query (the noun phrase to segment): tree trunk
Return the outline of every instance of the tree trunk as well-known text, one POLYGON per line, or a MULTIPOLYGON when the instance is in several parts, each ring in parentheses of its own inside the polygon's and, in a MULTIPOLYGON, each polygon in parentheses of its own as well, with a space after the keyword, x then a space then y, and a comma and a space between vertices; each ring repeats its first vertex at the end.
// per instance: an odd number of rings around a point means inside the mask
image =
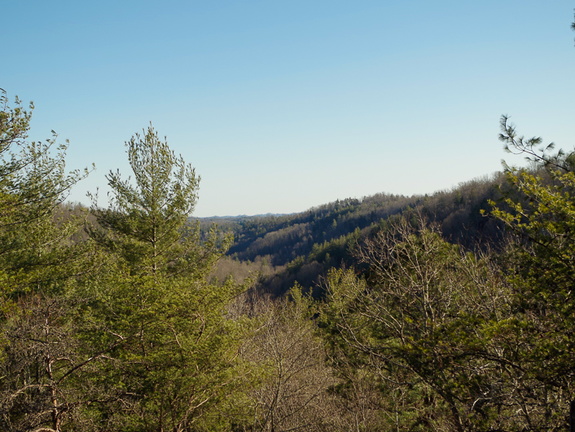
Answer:
POLYGON ((570 404, 570 414, 569 418, 570 422, 569 421, 570 427, 570 432, 575 432, 575 400, 572 400, 570 404))

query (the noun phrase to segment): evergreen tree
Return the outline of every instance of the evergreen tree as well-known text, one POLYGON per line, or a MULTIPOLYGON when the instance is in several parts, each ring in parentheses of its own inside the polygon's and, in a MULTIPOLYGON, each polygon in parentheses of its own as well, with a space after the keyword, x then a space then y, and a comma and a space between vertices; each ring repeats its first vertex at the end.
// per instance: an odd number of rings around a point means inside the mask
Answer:
MULTIPOLYGON (((514 193, 499 203, 492 202, 492 215, 503 222, 515 236, 515 240, 507 252, 505 264, 505 275, 513 291, 514 322, 509 323, 509 332, 515 335, 514 344, 521 348, 509 352, 515 354, 510 360, 521 368, 524 391, 529 394, 532 406, 537 406, 541 420, 551 430, 559 430, 566 427, 569 402, 575 398, 575 338, 572 333, 575 323, 575 302, 573 298, 575 275, 575 153, 559 151, 553 153, 553 144, 543 146, 540 138, 527 139, 517 135, 515 127, 503 116, 501 139, 509 149, 515 153, 526 155, 533 164, 531 169, 519 169, 506 166, 506 177, 514 193)), ((530 412, 537 412, 531 407, 530 412)))
POLYGON ((93 209, 99 225, 89 230, 93 238, 116 260, 88 289, 92 291, 87 296, 99 299, 85 312, 101 330, 86 332, 86 340, 103 350, 115 344, 93 379, 100 392, 96 413, 98 423, 111 430, 140 431, 172 430, 177 431, 206 430, 229 430, 232 422, 241 422, 242 400, 240 386, 246 374, 237 360, 242 331, 241 322, 227 318, 227 307, 241 288, 231 283, 211 284, 207 278, 212 264, 221 256, 227 245, 227 240, 220 240, 215 232, 206 242, 200 242, 197 229, 189 226, 188 219, 197 199, 198 178, 193 168, 174 153, 150 126, 143 135, 136 135, 126 143, 129 161, 134 174, 134 184, 121 178, 120 173, 109 173, 108 180, 113 194, 109 209, 93 209))
POLYGON ((103 230, 92 229, 92 235, 109 250, 117 252, 126 262, 132 274, 155 274, 159 272, 165 275, 175 275, 184 273, 201 275, 213 262, 227 246, 218 249, 215 235, 211 237, 209 242, 200 246, 198 227, 190 225, 189 220, 196 204, 199 179, 191 165, 186 163, 169 148, 166 140, 161 141, 151 125, 142 135, 137 134, 126 143, 128 159, 134 175, 134 185, 129 179, 123 179, 119 172, 110 172, 107 177, 112 196, 111 205, 108 209, 101 209, 94 206, 92 210, 103 230))
POLYGON ((83 400, 70 380, 86 360, 79 357, 74 339, 74 330, 71 324, 75 303, 70 293, 76 275, 86 272, 88 266, 85 246, 71 241, 71 235, 78 231, 80 221, 65 211, 62 204, 72 186, 88 172, 65 172, 65 145, 56 145, 56 135, 44 142, 30 142, 27 137, 33 106, 26 110, 17 98, 14 108, 10 106, 6 94, 2 92, 0 99, 0 375, 0 429, 5 431, 42 430, 60 431, 65 418, 74 415, 74 407, 83 400))
POLYGON ((21 293, 43 286, 56 279, 61 279, 64 272, 62 267, 74 262, 73 255, 65 253, 64 249, 70 234, 77 229, 77 224, 69 218, 54 219, 64 215, 59 211, 60 206, 66 198, 72 186, 88 173, 79 170, 67 173, 65 169, 65 154, 68 144, 60 145, 56 143, 57 134, 43 142, 29 142, 28 135, 33 105, 27 111, 16 98, 15 107, 11 107, 4 90, 0 94, 0 274, 3 280, 3 289, 0 293, 13 300, 21 293))

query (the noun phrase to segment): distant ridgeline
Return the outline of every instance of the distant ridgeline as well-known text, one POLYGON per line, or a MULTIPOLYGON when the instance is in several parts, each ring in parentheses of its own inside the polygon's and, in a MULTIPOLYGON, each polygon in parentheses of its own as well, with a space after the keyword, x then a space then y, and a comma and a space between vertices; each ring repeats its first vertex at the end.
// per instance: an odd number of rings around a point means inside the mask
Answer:
POLYGON ((387 226, 390 220, 409 213, 420 213, 430 222, 437 224, 446 240, 459 244, 469 249, 496 247, 502 237, 502 225, 495 220, 482 215, 480 211, 489 209, 488 200, 500 200, 504 183, 502 176, 498 174, 491 178, 478 179, 464 183, 449 191, 442 191, 429 195, 417 195, 409 197, 389 194, 379 194, 361 199, 343 199, 296 214, 207 218, 200 219, 202 232, 206 232, 215 223, 221 231, 234 233, 234 242, 222 264, 227 269, 218 275, 223 278, 228 274, 241 277, 248 267, 260 273, 258 289, 274 295, 282 295, 296 283, 317 295, 321 293, 320 283, 328 268, 358 266, 353 254, 356 245, 387 226))

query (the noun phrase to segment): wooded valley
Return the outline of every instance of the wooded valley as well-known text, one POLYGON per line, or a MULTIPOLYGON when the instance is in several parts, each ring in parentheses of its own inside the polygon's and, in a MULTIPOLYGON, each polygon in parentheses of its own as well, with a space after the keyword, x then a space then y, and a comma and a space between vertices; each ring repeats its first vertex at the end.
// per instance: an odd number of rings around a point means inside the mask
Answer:
POLYGON ((500 140, 512 152, 530 160, 529 168, 504 167, 501 173, 429 195, 412 197, 384 194, 357 199, 344 199, 297 214, 205 219, 191 218, 199 191, 199 179, 193 167, 176 154, 151 126, 125 142, 132 173, 110 172, 107 179, 113 195, 107 208, 67 203, 68 191, 90 171, 65 171, 66 148, 53 137, 39 143, 28 140, 32 109, 2 92, 0 118, 0 430, 8 432, 135 431, 566 431, 575 424, 575 299, 575 153, 545 145, 540 138, 523 138, 507 118, 502 116, 500 140))

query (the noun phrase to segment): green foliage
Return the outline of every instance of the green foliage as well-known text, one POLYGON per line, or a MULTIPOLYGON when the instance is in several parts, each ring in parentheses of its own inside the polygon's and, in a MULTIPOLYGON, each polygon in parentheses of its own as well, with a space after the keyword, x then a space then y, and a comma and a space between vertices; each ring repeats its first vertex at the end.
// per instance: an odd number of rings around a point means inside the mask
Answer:
POLYGON ((97 292, 99 301, 83 313, 91 318, 92 324, 86 328, 85 343, 108 353, 91 378, 99 392, 100 403, 93 408, 98 414, 99 422, 115 430, 210 430, 222 429, 226 423, 211 424, 209 420, 225 406, 233 406, 236 398, 241 397, 247 373, 237 359, 239 345, 243 332, 242 322, 225 319, 226 309, 236 288, 230 285, 212 286, 200 280, 187 280, 183 278, 132 277, 125 274, 112 277, 109 284, 102 280, 100 285, 91 287, 97 292))
POLYGON ((159 272, 174 275, 183 273, 201 275, 213 264, 213 259, 220 255, 221 251, 227 249, 228 239, 222 244, 213 230, 204 247, 200 247, 198 226, 188 225, 188 219, 195 206, 199 181, 194 169, 170 149, 166 141, 161 141, 151 125, 143 135, 137 134, 126 143, 129 162, 134 174, 135 184, 123 179, 119 172, 111 172, 107 178, 112 191, 112 201, 109 209, 101 209, 94 206, 92 210, 102 229, 91 229, 92 237, 111 251, 117 252, 135 274, 150 274, 159 272))
POLYGON ((77 252, 65 251, 68 236, 77 229, 78 221, 62 220, 55 224, 56 210, 66 197, 71 187, 88 173, 77 171, 66 173, 65 166, 65 153, 67 146, 56 144, 56 133, 44 142, 28 142, 27 137, 33 106, 26 110, 17 98, 15 108, 10 107, 7 95, 3 91, 0 96, 0 270, 4 275, 3 289, 0 293, 11 298, 40 285, 45 286, 67 274, 61 267, 76 260, 71 259, 77 252))
POLYGON ((322 321, 336 362, 335 366, 349 381, 351 389, 360 377, 356 371, 361 369, 370 376, 382 398, 378 409, 387 420, 385 428, 404 430, 484 430, 502 428, 506 430, 522 430, 527 420, 512 414, 516 408, 506 408, 510 401, 504 399, 505 393, 514 391, 500 378, 505 375, 504 362, 498 358, 499 340, 493 338, 493 327, 510 315, 508 288, 500 284, 489 260, 466 252, 442 239, 437 230, 420 224, 414 227, 405 220, 401 220, 365 243, 359 252, 360 258, 369 268, 368 279, 359 278, 352 271, 336 270, 331 272, 327 280, 327 296, 322 321))
POLYGON ((520 350, 516 350, 513 361, 521 365, 524 375, 530 379, 528 387, 540 405, 545 408, 545 422, 558 428, 566 423, 562 414, 575 395, 573 384, 575 380, 575 340, 572 329, 575 324, 575 304, 573 297, 575 274, 575 173, 573 163, 574 153, 558 152, 554 154, 546 153, 553 148, 548 146, 541 149, 534 147, 542 142, 539 138, 528 140, 516 137, 514 127, 507 124, 505 117, 502 121, 503 132, 501 138, 510 148, 520 153, 526 153, 530 159, 539 162, 530 170, 507 167, 506 174, 508 181, 518 193, 518 197, 509 197, 500 203, 493 202, 492 215, 502 221, 516 237, 506 253, 505 272, 514 294, 513 305, 516 319, 511 327, 520 350))
POLYGON ((465 183, 450 191, 423 197, 378 196, 338 201, 300 214, 224 221, 239 235, 230 258, 216 270, 215 265, 228 248, 231 238, 189 222, 197 199, 199 180, 191 166, 173 152, 151 126, 125 143, 134 180, 112 171, 107 177, 113 194, 109 208, 92 207, 91 213, 62 204, 70 188, 88 172, 64 170, 66 145, 58 146, 55 135, 42 143, 27 141, 32 105, 26 110, 17 99, 13 108, 2 91, 0 117, 0 429, 7 431, 239 431, 284 430, 535 431, 566 430, 568 405, 575 398, 575 301, 575 153, 555 149, 538 138, 524 139, 504 116, 500 138, 510 152, 527 156, 530 169, 506 168, 502 177, 465 183), (295 285, 285 298, 267 302, 255 290, 241 297, 252 279, 251 269, 260 269, 278 294, 295 285), (226 277, 226 268, 241 268, 244 286, 226 277), (503 244, 497 227, 505 227, 510 235, 503 244), (499 241, 497 250, 489 250, 493 240, 499 241))
POLYGON ((82 396, 70 379, 85 361, 78 353, 74 338, 75 330, 72 319, 75 302, 71 295, 76 276, 87 272, 91 265, 88 244, 80 245, 71 241, 71 236, 77 233, 83 218, 72 216, 61 211, 62 203, 71 187, 88 173, 79 171, 65 173, 65 145, 56 145, 56 135, 44 142, 29 142, 27 138, 33 104, 28 112, 17 99, 14 107, 10 107, 6 95, 3 91, 0 100, 0 193, 0 313, 0 429, 8 431, 39 430, 44 426, 58 431, 64 419, 74 416, 75 406, 81 403, 82 396))
POLYGON ((188 218, 196 203, 198 181, 193 168, 170 150, 166 142, 160 140, 151 126, 143 136, 137 135, 126 143, 129 161, 134 173, 135 185, 121 178, 120 173, 111 173, 107 178, 114 194, 110 209, 93 209, 99 226, 89 229, 91 235, 115 261, 106 267, 106 273, 91 282, 85 289, 85 296, 96 300, 84 312, 91 322, 85 333, 87 346, 99 346, 98 350, 108 354, 92 378, 100 392, 97 403, 91 409, 98 423, 115 430, 131 431, 160 430, 228 430, 232 422, 242 422, 245 406, 240 403, 249 371, 238 361, 238 352, 244 329, 241 321, 227 318, 227 309, 233 299, 243 288, 230 282, 217 285, 209 284, 207 280, 213 265, 225 250, 227 240, 222 241, 214 230, 205 242, 200 242, 198 230, 188 225, 188 218), (217 414, 228 408, 237 414, 225 417, 217 414))

